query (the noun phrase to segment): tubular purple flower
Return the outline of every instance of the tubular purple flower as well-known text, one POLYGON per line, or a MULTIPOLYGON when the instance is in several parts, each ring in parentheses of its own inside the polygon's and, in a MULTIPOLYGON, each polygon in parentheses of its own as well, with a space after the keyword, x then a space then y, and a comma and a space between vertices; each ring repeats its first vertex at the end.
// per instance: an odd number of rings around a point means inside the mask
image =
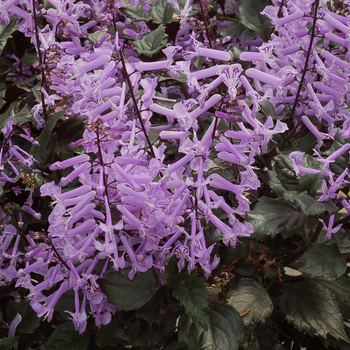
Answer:
POLYGON ((303 159, 305 152, 304 152, 295 151, 290 153, 289 157, 292 161, 293 165, 293 168, 297 176, 304 173, 309 174, 315 174, 320 172, 320 170, 309 168, 304 167, 302 164, 303 159))
POLYGON ((90 192, 82 196, 80 196, 80 200, 78 204, 72 209, 71 208, 70 215, 72 216, 76 215, 79 211, 85 207, 91 200, 95 198, 96 194, 95 190, 90 192))
POLYGON ((73 180, 84 172, 88 170, 91 166, 91 164, 89 163, 84 163, 74 170, 66 177, 62 177, 58 185, 58 186, 63 187, 67 185, 68 183, 73 181, 73 180))
POLYGON ((10 326, 9 327, 8 338, 13 337, 15 336, 15 332, 17 327, 22 320, 22 318, 20 314, 18 312, 17 314, 11 322, 10 326))
POLYGON ((301 118, 303 122, 307 127, 313 134, 318 140, 322 140, 328 138, 327 135, 324 134, 320 132, 310 120, 307 116, 302 116, 301 118))
POLYGON ((223 178, 219 175, 214 173, 210 175, 211 181, 210 187, 211 186, 219 189, 228 190, 237 194, 242 192, 242 188, 238 185, 233 184, 229 181, 223 178))
POLYGON ((242 52, 239 57, 240 60, 243 61, 264 61, 265 58, 261 52, 242 52))
POLYGON ((347 46, 347 42, 346 39, 341 38, 333 33, 326 33, 324 37, 330 41, 334 42, 345 47, 347 46))
POLYGON ((176 139, 183 140, 187 138, 190 133, 191 132, 185 131, 186 132, 180 131, 161 131, 159 135, 160 138, 163 139, 176 139))
POLYGON ((124 235, 121 235, 120 237, 120 241, 121 240, 126 252, 128 255, 131 261, 131 262, 135 263, 137 260, 134 251, 130 245, 128 241, 124 235))
POLYGON ((282 26, 288 23, 293 22, 303 17, 304 15, 305 14, 301 11, 297 11, 292 14, 281 18, 278 18, 276 21, 277 25, 282 26))
POLYGON ((335 17, 330 15, 331 14, 326 14, 323 18, 323 19, 334 27, 346 34, 349 32, 349 27, 336 19, 335 17))
POLYGON ((182 211, 185 206, 187 201, 189 198, 190 194, 188 193, 186 193, 179 204, 177 205, 175 209, 171 215, 173 218, 177 217, 181 211, 182 211))
POLYGON ((343 97, 344 95, 344 93, 338 91, 325 85, 324 83, 318 82, 314 82, 313 85, 315 88, 326 94, 328 94, 338 99, 343 97))
POLYGON ((141 72, 157 70, 164 69, 168 69, 172 62, 172 60, 162 60, 164 61, 150 62, 138 62, 135 64, 135 68, 139 71, 141 72))
POLYGON ((79 234, 87 233, 95 229, 97 225, 94 219, 89 219, 85 221, 82 224, 70 230, 70 233, 65 237, 71 238, 79 234))
POLYGON ((38 220, 42 219, 41 218, 41 214, 39 213, 37 213, 31 208, 26 205, 23 205, 22 208, 22 210, 26 211, 28 213, 38 220))
POLYGON ((167 116, 172 118, 176 118, 176 114, 173 110, 159 105, 154 103, 152 103, 149 108, 151 111, 157 113, 161 115, 167 116))
POLYGON ((120 98, 119 96, 114 96, 109 100, 93 110, 89 111, 89 115, 90 115, 93 117, 97 117, 104 112, 110 108, 112 108, 115 103, 119 102, 120 98))
POLYGON ((248 141, 254 138, 254 136, 248 133, 241 131, 236 131, 228 130, 225 132, 225 136, 231 138, 237 139, 244 140, 248 141))
POLYGON ((123 214, 123 220, 125 221, 134 227, 134 228, 139 229, 141 228, 141 222, 124 207, 126 206, 121 205, 117 205, 117 209, 123 214))
POLYGON ((194 78, 198 80, 200 80, 211 77, 217 75, 219 70, 222 67, 219 65, 217 65, 212 67, 203 69, 198 71, 192 72, 187 76, 190 78, 194 78))
POLYGON ((169 174, 169 175, 177 170, 181 167, 188 163, 189 162, 195 157, 195 154, 192 150, 191 152, 186 155, 186 156, 182 158, 178 161, 177 162, 170 165, 167 170, 167 174, 169 174))
POLYGON ((48 318, 47 319, 49 323, 52 319, 53 314, 54 310, 54 307, 62 295, 69 289, 68 285, 68 281, 64 281, 61 285, 58 290, 51 295, 50 296, 51 299, 48 305, 43 307, 41 311, 37 313, 39 318, 44 316, 44 319, 48 318))
POLYGON ((272 75, 258 70, 254 68, 250 68, 245 71, 247 76, 253 79, 255 79, 261 82, 263 82, 271 85, 276 86, 283 80, 279 78, 272 75))
POLYGON ((88 215, 91 211, 91 210, 95 208, 95 204, 88 204, 88 205, 78 212, 73 216, 70 217, 69 221, 72 225, 73 224, 80 220, 83 216, 88 215))
POLYGON ((111 166, 125 182, 132 186, 135 191, 140 192, 144 191, 144 186, 140 185, 139 185, 131 178, 129 174, 122 169, 118 164, 114 163, 111 166))
POLYGON ((331 62, 334 63, 341 68, 345 69, 350 67, 350 64, 340 59, 329 52, 330 51, 325 50, 320 53, 320 54, 322 57, 331 62))
POLYGON ((198 53, 201 57, 202 56, 209 58, 216 59, 223 61, 227 61, 227 62, 231 60, 231 56, 230 56, 229 52, 218 50, 207 48, 202 47, 198 47, 198 53))
POLYGON ((298 44, 294 44, 286 48, 278 50, 278 54, 279 53, 284 56, 292 54, 299 51, 300 49, 300 45, 298 44))
POLYGON ((335 215, 333 214, 332 214, 329 219, 328 226, 326 226, 325 222, 321 219, 318 220, 323 224, 323 228, 326 232, 325 240, 327 241, 332 237, 333 233, 335 233, 339 231, 342 226, 342 224, 340 224, 334 228, 333 227, 335 215))
POLYGON ((49 169, 53 171, 56 170, 60 169, 64 169, 68 167, 76 165, 79 163, 81 163, 86 162, 90 160, 90 157, 86 154, 81 154, 81 155, 73 157, 63 161, 59 161, 54 163, 49 166, 49 169))
POLYGON ((350 143, 347 143, 334 152, 329 156, 326 159, 327 162, 331 162, 334 161, 344 153, 350 149, 350 143))
POLYGON ((57 195, 57 198, 61 200, 65 200, 81 195, 83 195, 92 190, 92 187, 88 185, 83 185, 75 189, 67 191, 67 192, 60 194, 57 195))
MULTIPOLYGON (((247 165, 250 163, 250 159, 245 155, 239 151, 236 147, 236 145, 234 145, 230 142, 223 136, 222 137, 221 135, 220 140, 229 150, 236 161, 235 164, 246 165, 247 165), (238 164, 237 162, 238 160, 238 164)), ((226 155, 226 152, 222 152, 220 153, 225 153, 226 155)), ((219 152, 219 158, 221 158, 219 152)))
POLYGON ((30 265, 29 264, 23 269, 19 269, 17 273, 17 277, 18 277, 29 274, 34 271, 44 266, 49 264, 49 261, 46 261, 46 262, 42 259, 41 259, 30 265))
MULTIPOLYGON (((79 67, 79 71, 84 74, 85 73, 89 72, 89 71, 97 69, 103 66, 108 62, 112 59, 111 58, 110 55, 103 55, 89 62, 85 63, 80 66, 79 67)), ((101 54, 99 53, 98 53, 99 55, 101 54)))
POLYGON ((189 114, 190 117, 195 119, 196 118, 203 114, 206 111, 212 107, 221 100, 222 96, 218 94, 214 94, 216 95, 211 96, 205 103, 203 107, 199 107, 189 114))

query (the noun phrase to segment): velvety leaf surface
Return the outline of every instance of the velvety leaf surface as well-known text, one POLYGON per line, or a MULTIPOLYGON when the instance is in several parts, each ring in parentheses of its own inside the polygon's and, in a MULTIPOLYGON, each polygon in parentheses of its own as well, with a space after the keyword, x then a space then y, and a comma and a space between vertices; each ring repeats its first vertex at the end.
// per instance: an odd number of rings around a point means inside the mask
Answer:
POLYGON ((258 239, 267 235, 275 236, 281 232, 286 233, 295 231, 301 228, 304 224, 307 216, 301 211, 296 210, 295 207, 281 199, 276 199, 265 197, 261 197, 258 201, 253 210, 252 210, 246 214, 246 220, 252 224, 254 228, 254 232, 253 237, 258 239))
POLYGON ((134 44, 136 50, 139 55, 144 55, 150 57, 159 52, 166 44, 166 40, 165 40, 167 36, 165 33, 165 27, 161 24, 158 28, 150 33, 146 34, 141 40, 135 40, 134 44))
POLYGON ((48 149, 50 141, 51 134, 58 120, 64 115, 65 111, 62 111, 50 114, 47 122, 45 127, 42 131, 40 135, 37 139, 41 146, 32 146, 31 152, 35 159, 41 163, 41 166, 45 166, 46 163, 50 156, 50 152, 48 152, 48 149))
POLYGON ((139 5, 134 5, 120 8, 120 11, 128 17, 137 21, 145 21, 149 20, 149 13, 146 13, 143 8, 144 7, 144 3, 140 3, 139 5))
POLYGON ((0 341, 0 350, 9 350, 13 349, 13 347, 18 339, 19 339, 19 336, 15 337, 5 338, 1 340, 0 341))
MULTIPOLYGON (((336 175, 340 175, 348 166, 349 162, 349 154, 348 152, 344 152, 344 153, 335 159, 335 161, 330 164, 330 168, 336 175)), ((341 139, 338 134, 335 137, 333 142, 330 148, 327 152, 327 155, 330 155, 346 144, 350 142, 350 139, 341 139)))
POLYGON ((198 321, 201 326, 205 329, 208 327, 207 322, 208 306, 210 302, 210 297, 211 293, 208 289, 208 285, 203 279, 195 278, 185 285, 180 285, 176 287, 173 291, 172 296, 180 300, 180 304, 184 306, 187 313, 189 313, 194 320, 198 321))
POLYGON ((153 269, 151 269, 143 273, 136 274, 133 280, 128 279, 129 268, 116 272, 113 271, 105 273, 103 278, 98 282, 102 290, 106 295, 109 302, 113 304, 119 309, 123 309, 127 311, 137 309, 143 306, 146 302, 152 298, 160 286, 158 279, 153 269))
POLYGON ((338 247, 336 243, 332 242, 327 242, 319 244, 312 244, 299 260, 301 267, 298 268, 302 272, 309 274, 312 278, 319 277, 335 280, 339 279, 346 271, 347 267, 345 259, 342 257, 338 247))
POLYGON ((335 296, 340 300, 345 302, 350 303, 350 280, 349 276, 345 275, 343 276, 337 280, 330 280, 321 278, 317 278, 313 281, 321 285, 331 291, 331 293, 335 296))
POLYGON ((172 22, 173 18, 172 17, 174 13, 174 9, 172 5, 165 0, 159 0, 155 3, 151 5, 150 14, 154 22, 157 23, 164 24, 172 22))
POLYGON ((327 202, 320 202, 312 197, 305 193, 300 193, 293 191, 288 191, 282 196, 285 200, 291 203, 298 209, 302 210, 306 214, 304 215, 310 216, 321 217, 326 211, 331 214, 336 213, 339 209, 333 205, 331 201, 327 202))
POLYGON ((231 305, 216 303, 211 303, 208 319, 208 331, 204 330, 201 326, 188 315, 183 316, 180 318, 179 329, 179 342, 183 341, 188 345, 188 349, 195 350, 238 350, 240 344, 244 343, 244 332, 242 320, 238 312, 231 305))
POLYGON ((16 30, 17 30, 18 26, 16 24, 17 20, 17 16, 13 16, 10 20, 10 23, 7 25, 0 25, 0 53, 1 55, 1 50, 3 50, 6 44, 8 39, 11 38, 11 34, 16 30))
POLYGON ((260 14, 266 6, 270 4, 267 0, 244 0, 240 9, 240 17, 242 22, 246 27, 255 31, 264 39, 267 38, 271 30, 271 24, 270 20, 266 17, 260 14))
POLYGON ((17 333, 29 334, 33 332, 33 331, 40 326, 41 319, 37 316, 36 312, 30 307, 29 301, 25 300, 18 301, 11 300, 7 305, 5 313, 8 320, 12 321, 17 314, 21 314, 22 320, 16 329, 17 333))
POLYGON ((313 337, 316 333, 325 339, 329 334, 337 339, 341 339, 350 342, 345 332, 344 322, 335 297, 330 291, 317 283, 310 281, 304 281, 298 282, 287 287, 281 297, 280 306, 282 312, 286 317, 288 322, 292 323, 301 332, 305 331, 313 337))
POLYGON ((250 325, 255 326, 259 322, 264 323, 266 318, 272 315, 273 306, 272 302, 268 294, 265 289, 258 282, 253 279, 249 278, 242 278, 237 285, 237 286, 229 291, 226 298, 227 303, 232 306, 241 314, 245 312, 249 308, 251 309, 246 315, 242 317, 243 322, 245 326, 250 325))
POLYGON ((87 350, 89 347, 89 332, 85 331, 83 334, 79 334, 79 332, 74 329, 74 324, 70 321, 59 325, 51 335, 46 343, 43 344, 43 349, 48 350, 87 350))

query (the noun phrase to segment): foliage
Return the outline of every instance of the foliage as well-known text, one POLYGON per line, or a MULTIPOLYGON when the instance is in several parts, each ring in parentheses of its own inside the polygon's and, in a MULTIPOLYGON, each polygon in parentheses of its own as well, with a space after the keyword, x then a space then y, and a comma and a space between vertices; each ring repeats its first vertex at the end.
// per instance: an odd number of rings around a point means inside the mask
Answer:
POLYGON ((350 255, 350 217, 349 154, 350 148, 349 1, 291 0, 201 0, 35 1, 4 0, 0 6, 0 350, 29 350, 38 349, 241 350, 350 349, 350 280, 348 267, 350 255))

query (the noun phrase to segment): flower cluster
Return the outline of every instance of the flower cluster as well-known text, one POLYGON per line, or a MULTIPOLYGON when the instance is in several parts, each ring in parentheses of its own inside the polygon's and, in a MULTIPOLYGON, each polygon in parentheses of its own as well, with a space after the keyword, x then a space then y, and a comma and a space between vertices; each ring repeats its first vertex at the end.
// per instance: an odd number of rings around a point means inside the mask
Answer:
MULTIPOLYGON (((56 304, 65 292, 75 291, 75 313, 69 313, 76 329, 83 333, 87 323, 86 304, 98 326, 108 324, 115 309, 103 294, 98 281, 108 269, 118 270, 129 267, 129 278, 153 268, 164 283, 164 270, 170 256, 177 257, 179 272, 186 267, 189 274, 199 265, 207 279, 220 261, 213 251, 216 244, 208 244, 208 227, 215 227, 221 232, 223 244, 234 248, 241 237, 250 236, 254 230, 244 217, 250 209, 249 195, 262 186, 255 165, 256 158, 270 151, 278 138, 287 132, 292 134, 310 131, 318 141, 315 150, 321 169, 311 169, 303 164, 303 152, 296 151, 290 154, 296 174, 321 174, 324 181, 318 201, 337 200, 339 191, 348 180, 348 169, 338 174, 331 164, 350 150, 350 143, 345 143, 331 154, 327 142, 336 138, 344 140, 350 137, 349 88, 349 20, 347 7, 338 12, 319 0, 276 1, 263 11, 276 29, 264 44, 259 38, 249 43, 242 36, 217 46, 211 37, 215 20, 204 16, 207 31, 201 34, 196 31, 191 17, 192 1, 187 0, 182 9, 175 0, 173 21, 179 21, 180 28, 173 44, 158 52, 162 60, 150 60, 141 50, 141 41, 152 33, 145 23, 127 17, 120 9, 128 6, 120 1, 50 1, 46 7, 35 1, 4 0, 0 4, 2 23, 6 24, 16 15, 21 30, 36 48, 39 60, 34 66, 41 75, 38 97, 31 111, 33 130, 41 135, 52 132, 52 118, 58 117, 58 124, 72 119, 83 120, 84 133, 70 144, 71 156, 52 160, 47 166, 35 156, 39 147, 49 148, 49 142, 42 137, 34 139, 25 125, 15 125, 12 115, 2 130, 3 138, 0 154, 1 166, 0 182, 13 184, 21 178, 29 195, 25 203, 19 208, 9 204, 1 211, 0 262, 0 286, 16 280, 16 286, 26 288, 32 308, 50 321, 56 304), (24 216, 40 221, 41 215, 33 196, 52 200, 46 227, 41 231, 22 230, 24 216), (29 153, 16 144, 13 139, 24 138, 33 150, 29 153), (263 103, 272 105, 276 115, 263 115, 261 111, 263 103), (245 49, 237 60, 229 49, 233 46, 245 49), (39 18, 46 24, 42 29, 38 24, 39 18), (25 248, 19 249, 21 239, 25 248), (168 85, 168 80, 179 84, 168 85)), ((341 227, 333 228, 334 214, 324 226, 328 238, 341 227)), ((146 13, 150 10, 149 3, 135 0, 132 5, 141 5, 146 13)), ((16 186, 11 186, 14 193, 22 190, 16 186)))

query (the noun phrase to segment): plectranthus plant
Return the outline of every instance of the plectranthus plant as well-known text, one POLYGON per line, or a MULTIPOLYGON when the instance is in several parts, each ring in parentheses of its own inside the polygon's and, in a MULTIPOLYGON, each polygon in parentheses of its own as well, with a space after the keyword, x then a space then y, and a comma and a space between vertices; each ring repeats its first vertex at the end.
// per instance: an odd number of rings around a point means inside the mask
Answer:
POLYGON ((349 109, 350 59, 349 49, 350 1, 303 0, 181 1, 164 0, 146 1, 1 0, 0 5, 0 184, 1 188, 0 215, 0 347, 6 349, 63 349, 234 349, 348 349, 350 293, 347 260, 350 255, 349 232, 350 208, 349 189, 350 113, 349 109))

